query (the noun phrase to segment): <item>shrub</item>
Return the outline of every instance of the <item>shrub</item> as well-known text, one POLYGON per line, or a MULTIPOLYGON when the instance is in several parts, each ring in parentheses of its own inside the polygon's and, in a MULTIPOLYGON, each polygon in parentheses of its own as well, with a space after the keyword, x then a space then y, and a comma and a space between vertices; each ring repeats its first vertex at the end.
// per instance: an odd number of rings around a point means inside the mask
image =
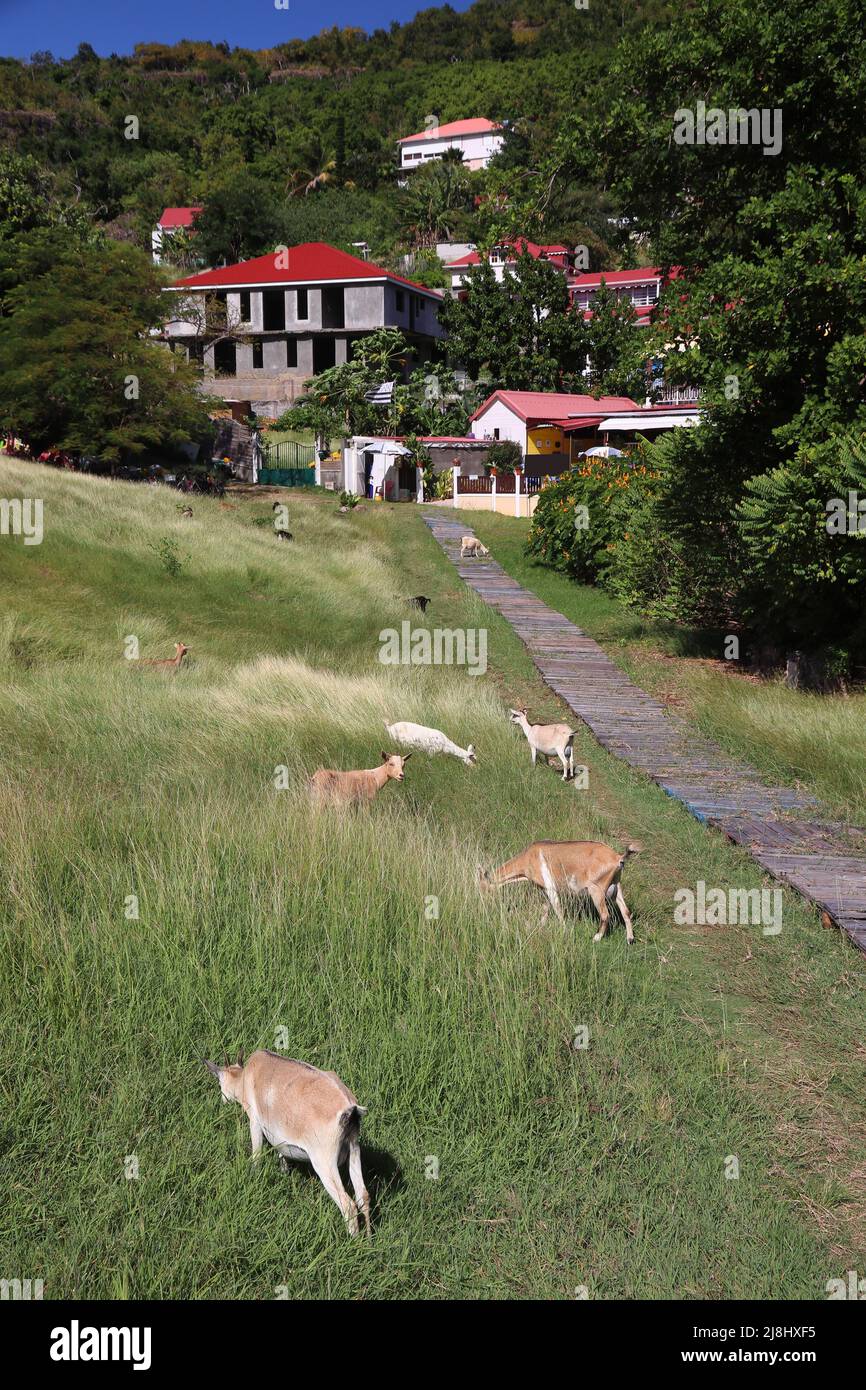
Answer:
POLYGON ((594 583, 604 579, 628 521, 628 503, 634 488, 645 481, 650 470, 640 453, 629 458, 589 459, 544 486, 540 494, 526 546, 526 553, 582 583, 594 583))
POLYGON ((488 467, 496 467, 501 473, 510 474, 514 472, 515 468, 523 466, 523 456, 520 446, 515 441, 505 440, 495 444, 489 449, 485 460, 488 467))

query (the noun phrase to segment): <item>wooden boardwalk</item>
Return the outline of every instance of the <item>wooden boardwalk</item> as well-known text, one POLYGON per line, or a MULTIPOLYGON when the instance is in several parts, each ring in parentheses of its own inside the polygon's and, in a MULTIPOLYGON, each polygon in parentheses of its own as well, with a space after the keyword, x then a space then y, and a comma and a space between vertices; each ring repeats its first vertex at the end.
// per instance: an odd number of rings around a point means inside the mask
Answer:
POLYGON ((761 866, 817 904, 866 953, 866 837, 862 830, 822 818, 817 800, 808 793, 766 785, 753 767, 731 756, 635 685, 589 636, 512 579, 494 560, 460 559, 460 536, 472 533, 465 523, 452 520, 444 510, 423 518, 465 582, 510 623, 528 649, 544 680, 589 727, 600 744, 653 779, 666 793, 682 802, 699 819, 721 831, 732 841, 746 848, 761 866))

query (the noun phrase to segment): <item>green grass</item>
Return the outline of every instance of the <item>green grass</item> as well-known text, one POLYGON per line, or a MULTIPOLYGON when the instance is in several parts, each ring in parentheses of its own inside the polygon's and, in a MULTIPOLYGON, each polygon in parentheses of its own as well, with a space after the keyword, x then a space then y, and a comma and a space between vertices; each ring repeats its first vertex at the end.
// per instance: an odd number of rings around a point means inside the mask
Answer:
POLYGON ((787 892, 783 934, 673 926, 673 891, 689 883, 759 886, 757 866, 580 734, 576 753, 590 768, 590 790, 580 793, 539 767, 505 717, 506 704, 523 698, 542 713, 559 711, 512 631, 462 586, 413 507, 365 507, 340 516, 335 498, 288 493, 292 546, 279 546, 261 525, 271 502, 196 500, 186 521, 171 494, 0 461, 1 493, 45 498, 45 541, 39 547, 0 537, 0 611, 5 655, 0 700, 3 967, 0 1000, 4 1268, 13 1276, 45 1279, 45 1297, 272 1298, 282 1285, 296 1298, 572 1298, 582 1284, 597 1298, 822 1297, 827 1279, 864 1262, 863 962, 787 892), (374 1205, 374 1238, 350 1242, 334 1204, 304 1168, 282 1173, 272 1151, 254 1169, 241 1109, 223 1105, 199 1058, 263 1045, 336 1069, 369 1109, 361 1139, 374 1205), (481 900, 474 874, 540 836, 645 842, 624 880, 638 942, 628 951, 621 929, 595 947, 588 916, 540 926, 541 904, 526 887, 481 900), (479 768, 418 756, 364 813, 311 813, 303 780, 317 765, 374 766, 384 744, 383 718, 426 721, 479 748, 479 768), (475 679, 458 669, 382 666, 378 633, 407 619, 415 625, 488 627, 490 671, 475 679), (191 645, 191 663, 174 677, 134 668, 122 655, 131 635, 145 656, 168 655, 176 639, 191 645), (185 558, 180 577, 169 577, 152 547, 168 537, 185 558), (433 599, 425 620, 404 599, 421 591, 433 599), (290 790, 275 790, 274 769, 286 766, 290 790), (740 1179, 725 1180, 727 1156, 739 1158, 740 1179), (589 1026, 589 1048, 571 1046, 580 1026, 589 1026))
POLYGON ((729 751, 748 760, 773 782, 806 787, 821 797, 838 817, 866 827, 866 693, 822 695, 788 689, 782 679, 758 679, 742 672, 735 663, 723 659, 724 633, 706 634, 642 618, 599 589, 574 584, 568 578, 534 562, 522 552, 529 522, 482 513, 463 514, 511 575, 594 637, 637 683, 682 712, 729 751))

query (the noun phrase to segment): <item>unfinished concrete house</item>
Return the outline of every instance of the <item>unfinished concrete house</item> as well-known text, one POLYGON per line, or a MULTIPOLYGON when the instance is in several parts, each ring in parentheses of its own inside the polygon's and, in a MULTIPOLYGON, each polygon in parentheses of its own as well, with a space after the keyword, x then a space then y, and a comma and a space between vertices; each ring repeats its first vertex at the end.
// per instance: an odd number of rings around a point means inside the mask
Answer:
POLYGON ((249 402, 256 415, 278 415, 302 392, 304 381, 326 369, 351 359, 355 344, 366 335, 385 326, 402 330, 420 363, 431 359, 444 332, 437 319, 442 295, 324 243, 306 243, 237 264, 209 270, 180 279, 165 291, 176 298, 175 312, 165 331, 170 345, 204 364, 206 387, 228 401, 249 402))

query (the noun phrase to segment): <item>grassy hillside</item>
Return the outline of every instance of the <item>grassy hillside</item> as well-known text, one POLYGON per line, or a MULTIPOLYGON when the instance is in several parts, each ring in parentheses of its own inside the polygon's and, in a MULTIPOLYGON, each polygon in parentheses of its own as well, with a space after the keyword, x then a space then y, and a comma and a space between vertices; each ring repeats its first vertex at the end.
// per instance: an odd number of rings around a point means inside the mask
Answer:
POLYGON ((508 703, 523 699, 540 718, 559 710, 510 630, 461 586, 413 507, 365 507, 343 517, 333 498, 289 493, 291 547, 269 536, 269 503, 193 500, 193 520, 182 519, 173 494, 0 461, 3 496, 38 493, 46 501, 43 545, 0 537, 0 825, 2 832, 3 1245, 8 1268, 45 1281, 45 1296, 271 1298, 285 1285, 292 1297, 572 1297, 584 1285, 592 1297, 822 1297, 826 1280, 866 1258, 863 1220, 862 961, 788 893, 782 935, 672 925, 673 891, 684 884, 761 885, 754 863, 704 830, 679 807, 578 734, 575 752, 591 773, 582 793, 538 767, 504 715, 508 703), (337 1070, 369 1109, 361 1139, 375 1205, 373 1240, 348 1241, 335 1206, 305 1169, 282 1173, 272 1151, 253 1169, 242 1111, 223 1105, 199 1058, 265 1045, 337 1070), (540 927, 541 904, 525 887, 482 902, 475 887, 476 863, 495 863, 538 836, 645 842, 624 880, 638 941, 627 951, 621 929, 595 947, 588 916, 540 927), (362 814, 311 813, 303 780, 317 765, 372 766, 379 760, 383 718, 417 718, 479 748, 479 768, 419 756, 362 814), (404 621, 488 629, 490 670, 480 678, 456 669, 388 667, 378 661, 380 631, 404 621), (138 636, 142 656, 167 655, 176 639, 191 645, 191 664, 173 677, 135 668, 122 657, 126 637, 138 636), (419 591, 433 598, 425 620, 403 601, 419 591), (182 571, 172 578, 159 559, 173 541, 182 571), (288 767, 289 791, 274 788, 276 767, 288 767), (730 1155, 739 1159, 739 1180, 724 1177, 730 1155), (589 1027, 589 1047, 573 1048, 580 1027, 589 1027))

